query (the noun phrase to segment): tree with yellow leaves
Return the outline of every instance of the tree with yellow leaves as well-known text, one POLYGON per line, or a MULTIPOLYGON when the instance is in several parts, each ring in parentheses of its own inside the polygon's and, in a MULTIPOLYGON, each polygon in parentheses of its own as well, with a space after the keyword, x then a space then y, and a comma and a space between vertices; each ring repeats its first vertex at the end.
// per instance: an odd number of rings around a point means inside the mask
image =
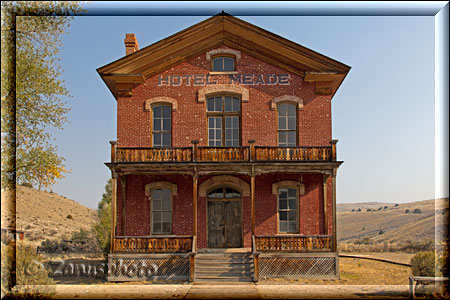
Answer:
POLYGON ((81 2, 63 1, 2 1, 1 6, 1 58, 1 91, 2 173, 1 177, 2 187, 13 188, 16 183, 30 183, 40 188, 48 188, 67 173, 64 163, 64 158, 58 155, 56 146, 52 145, 52 138, 48 132, 48 128, 62 129, 63 124, 67 121, 67 114, 69 110, 67 103, 62 100, 62 96, 70 96, 60 77, 61 70, 59 65, 57 56, 61 43, 60 37, 66 30, 73 16, 81 12, 81 2))

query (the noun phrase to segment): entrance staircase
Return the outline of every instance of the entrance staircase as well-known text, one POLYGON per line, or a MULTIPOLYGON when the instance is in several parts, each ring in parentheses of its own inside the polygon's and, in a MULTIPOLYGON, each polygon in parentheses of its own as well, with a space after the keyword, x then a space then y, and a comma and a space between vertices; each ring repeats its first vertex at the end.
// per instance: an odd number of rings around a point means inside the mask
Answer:
POLYGON ((198 253, 195 257, 195 282, 253 282, 254 268, 254 262, 251 253, 225 253, 198 253))

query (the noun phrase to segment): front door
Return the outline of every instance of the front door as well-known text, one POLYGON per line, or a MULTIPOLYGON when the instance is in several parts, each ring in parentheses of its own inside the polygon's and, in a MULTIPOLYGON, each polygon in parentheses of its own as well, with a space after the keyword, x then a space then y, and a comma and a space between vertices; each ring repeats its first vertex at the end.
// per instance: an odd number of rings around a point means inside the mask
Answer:
POLYGON ((208 193, 208 248, 233 248, 242 247, 242 235, 241 196, 239 192, 230 188, 220 188, 208 193))

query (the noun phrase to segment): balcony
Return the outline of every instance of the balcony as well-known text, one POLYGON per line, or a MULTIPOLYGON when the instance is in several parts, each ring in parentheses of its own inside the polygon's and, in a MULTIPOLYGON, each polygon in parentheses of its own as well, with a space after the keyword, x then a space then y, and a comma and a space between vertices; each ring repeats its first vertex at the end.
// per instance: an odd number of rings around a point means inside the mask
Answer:
POLYGON ((283 147, 265 146, 255 146, 253 141, 249 141, 250 146, 228 147, 207 147, 197 146, 197 141, 193 141, 192 147, 146 148, 116 147, 115 142, 111 142, 111 163, 138 163, 142 162, 157 163, 184 163, 188 162, 192 163, 229 162, 299 162, 303 161, 308 162, 329 162, 336 161, 336 140, 332 140, 330 146, 283 147))

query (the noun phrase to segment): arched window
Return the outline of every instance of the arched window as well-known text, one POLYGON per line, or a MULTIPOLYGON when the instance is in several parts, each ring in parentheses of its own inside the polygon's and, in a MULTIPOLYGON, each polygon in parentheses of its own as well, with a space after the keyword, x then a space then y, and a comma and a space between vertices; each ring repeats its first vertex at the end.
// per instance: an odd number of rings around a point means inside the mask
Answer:
POLYGON ((235 61, 234 57, 226 56, 217 56, 219 57, 214 57, 212 60, 212 71, 215 72, 226 72, 235 71, 235 61))
POLYGON ((297 104, 291 103, 280 103, 277 105, 278 111, 278 146, 283 146, 287 147, 292 146, 297 146, 297 104))
POLYGON ((222 95, 207 98, 208 131, 208 146, 224 146, 228 147, 240 145, 240 129, 241 107, 241 103, 240 99, 234 96, 222 95))
POLYGON ((238 191, 232 188, 226 187, 220 187, 209 192, 207 196, 210 199, 225 199, 223 198, 230 199, 236 199, 241 198, 241 193, 238 191))
POLYGON ((152 135, 153 147, 171 147, 171 106, 167 104, 156 104, 152 106, 153 125, 152 128, 152 135))

